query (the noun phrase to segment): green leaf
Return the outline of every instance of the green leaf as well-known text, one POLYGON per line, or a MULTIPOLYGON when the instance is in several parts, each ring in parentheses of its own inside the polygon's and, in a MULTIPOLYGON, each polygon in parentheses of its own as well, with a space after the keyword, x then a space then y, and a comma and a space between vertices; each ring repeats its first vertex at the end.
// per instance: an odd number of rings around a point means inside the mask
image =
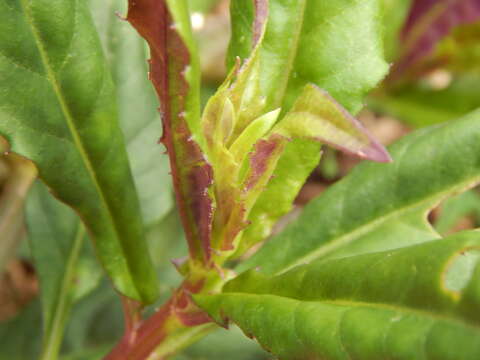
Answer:
POLYGON ((420 130, 406 137, 390 148, 394 163, 387 164, 363 163, 348 176, 307 205, 300 217, 283 232, 269 241, 264 247, 247 262, 242 264, 239 270, 259 266, 264 273, 271 274, 281 272, 300 264, 307 263, 319 258, 343 257, 366 252, 387 250, 438 238, 438 234, 431 228, 426 218, 429 210, 448 196, 466 190, 480 181, 480 111, 476 111, 459 120, 441 126, 420 130))
POLYGON ((41 287, 41 292, 44 338, 41 359, 56 359, 58 354, 63 337, 64 328, 73 303, 97 286, 101 275, 100 269, 96 268, 93 256, 81 256, 84 251, 85 229, 73 211, 53 198, 46 188, 38 182, 29 195, 26 212, 30 246, 41 287))
MULTIPOLYGON (((260 81, 267 100, 267 111, 281 106, 285 112, 292 104, 305 85, 312 83, 327 91, 338 101, 351 112, 355 113, 361 108, 363 96, 385 76, 388 67, 383 59, 380 2, 376 0, 357 2, 349 0, 334 1, 294 0, 283 1, 277 0, 270 0, 266 32, 262 44, 260 54, 261 62, 260 81)), ((227 62, 232 66, 236 56, 246 59, 251 51, 255 10, 251 1, 234 0, 231 5, 232 35, 227 62)))
MULTIPOLYGON (((378 1, 338 1, 334 2, 305 0, 299 1, 269 0, 269 11, 264 38, 254 34, 254 29, 262 25, 264 1, 256 2, 256 10, 252 1, 231 1, 232 36, 229 49, 228 62, 232 66, 236 57, 247 58, 251 52, 255 36, 259 41, 259 70, 260 88, 256 98, 266 97, 263 112, 281 107, 283 117, 302 93, 308 104, 308 93, 315 85, 326 90, 349 111, 355 113, 360 109, 363 98, 384 76, 388 68, 383 58, 380 6, 378 1), (255 20, 255 11, 260 14, 255 20)), ((274 223, 290 210, 293 201, 301 187, 320 159, 320 145, 312 140, 295 138, 287 143, 268 184, 262 191, 248 218, 251 224, 245 231, 242 253, 250 246, 268 236, 274 223)), ((292 124, 302 117, 300 113, 290 119, 292 124)), ((304 130, 308 129, 307 119, 303 119, 304 130)), ((321 138, 330 142, 335 139, 321 138)), ((321 103, 326 104, 325 99, 321 103)))
POLYGON ((83 1, 58 2, 54 4, 40 0, 14 2, 3 0, 0 4, 1 14, 1 48, 0 67, 3 74, 0 85, 5 90, 0 97, 0 131, 11 144, 12 150, 32 160, 38 167, 40 176, 53 191, 57 197, 75 209, 82 218, 94 240, 99 257, 118 290, 128 296, 146 302, 152 302, 157 296, 156 275, 150 261, 144 238, 140 209, 129 166, 122 133, 117 123, 114 90, 101 50, 100 44, 88 11, 83 1), (10 36, 13 30, 17 36, 10 36))
MULTIPOLYGON (((156 143, 161 133, 161 123, 154 105, 157 101, 150 83, 142 72, 130 71, 131 68, 146 68, 146 50, 143 42, 127 22, 122 21, 115 15, 115 11, 124 10, 126 4, 122 1, 113 0, 109 2, 91 1, 90 8, 94 15, 99 33, 103 36, 105 52, 111 65, 112 74, 116 84, 118 102, 120 109, 120 124, 125 135, 134 178, 140 197, 144 217, 148 223, 156 222, 170 210, 173 204, 171 193, 168 160, 166 156, 162 156, 163 146, 156 143)), ((83 230, 78 217, 67 207, 60 204, 38 184, 30 198, 28 208, 29 238, 33 257, 37 264, 36 269, 40 278, 44 325, 44 344, 43 357, 52 358, 57 351, 62 337, 62 330, 69 320, 71 308, 82 296, 98 283, 100 272, 93 262, 94 258, 83 250, 79 252, 83 238, 75 235, 83 230)))
POLYGON ((253 270, 226 284, 223 294, 196 296, 196 301, 218 322, 225 324, 229 320, 239 325, 246 334, 256 338, 261 345, 282 359, 387 359, 476 359, 480 356, 478 299, 480 267, 480 231, 470 231, 444 239, 384 252, 378 252, 339 259, 319 260, 277 276, 267 277, 253 270), (452 347, 452 342, 459 346, 452 347))
MULTIPOLYGON (((208 103, 202 119, 209 160, 213 166, 214 180, 213 189, 216 201, 216 212, 213 227, 213 246, 223 251, 234 250, 245 228, 251 210, 268 185, 289 140, 305 139, 320 142, 324 142, 363 158, 379 161, 390 161, 389 156, 380 144, 373 139, 358 121, 351 116, 325 92, 311 84, 306 86, 289 112, 275 125, 280 109, 272 111, 252 120, 263 106, 262 101, 258 101, 258 89, 249 81, 256 72, 258 62, 257 47, 252 56, 237 73, 234 68, 235 80, 230 86, 230 76, 208 103), (245 161, 250 150, 249 161, 245 161)), ((242 242, 243 251, 261 239, 267 229, 256 226, 257 234, 249 232, 250 238, 242 242)), ((265 219, 271 215, 267 212, 260 218, 250 218, 251 223, 261 222, 270 225, 274 219, 265 219)))
POLYGON ((174 204, 172 195, 170 169, 167 156, 164 155, 165 147, 158 142, 162 133, 161 119, 157 110, 158 102, 153 88, 146 75, 148 68, 146 43, 139 37, 131 25, 119 18, 118 14, 125 14, 127 5, 126 1, 120 0, 97 1, 91 0, 89 6, 99 33, 107 59, 109 63, 116 89, 120 125, 124 133, 127 145, 127 151, 142 210, 143 217, 147 225, 157 222, 171 210, 174 204))
POLYGON ((371 159, 380 162, 387 162, 391 161, 390 157, 381 144, 378 143, 367 131, 360 122, 353 117, 325 92, 314 85, 309 84, 305 86, 299 97, 290 110, 271 132, 273 134, 278 134, 290 138, 303 138, 310 139, 326 143, 345 152, 350 153, 361 158, 371 159))

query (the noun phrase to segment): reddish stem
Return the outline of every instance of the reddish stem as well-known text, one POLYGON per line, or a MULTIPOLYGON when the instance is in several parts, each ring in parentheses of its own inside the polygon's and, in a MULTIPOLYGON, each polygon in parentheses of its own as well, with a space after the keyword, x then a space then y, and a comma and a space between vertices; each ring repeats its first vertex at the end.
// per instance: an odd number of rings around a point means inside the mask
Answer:
POLYGON ((212 320, 194 304, 191 299, 191 293, 197 293, 202 289, 203 283, 198 283, 193 285, 185 281, 172 295, 170 299, 149 318, 142 321, 131 313, 132 308, 131 304, 124 302, 124 310, 126 307, 126 330, 124 335, 121 340, 109 354, 103 360, 142 360, 147 359, 150 355, 168 336, 173 335, 180 330, 209 322, 212 320))

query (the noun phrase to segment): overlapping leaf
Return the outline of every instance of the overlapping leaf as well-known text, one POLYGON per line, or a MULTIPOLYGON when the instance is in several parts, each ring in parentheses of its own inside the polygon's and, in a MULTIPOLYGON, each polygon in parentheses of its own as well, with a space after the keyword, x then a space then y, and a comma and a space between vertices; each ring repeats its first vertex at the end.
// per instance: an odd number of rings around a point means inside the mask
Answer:
POLYGON ((310 263, 278 276, 267 277, 253 270, 226 284, 223 294, 211 296, 196 296, 197 302, 208 311, 217 322, 225 324, 231 321, 239 325, 247 335, 255 337, 261 345, 281 359, 383 359, 387 358, 404 359, 475 359, 480 356, 478 300, 479 283, 480 232, 473 231, 459 234, 443 240, 437 240, 400 249, 310 263), (462 345, 453 347, 452 343, 462 345))
POLYGON ((404 138, 390 149, 394 162, 390 164, 380 164, 366 163, 359 166, 346 178, 328 189, 320 198, 312 201, 305 209, 296 222, 270 241, 249 262, 242 264, 243 268, 258 266, 266 273, 270 274, 284 271, 289 268, 321 258, 342 257, 362 253, 396 248, 437 238, 438 234, 431 228, 426 219, 429 210, 448 196, 465 190, 480 181, 480 112, 476 111, 461 119, 441 126, 418 131, 404 138))
MULTIPOLYGON (((155 107, 156 99, 152 87, 144 73, 130 70, 134 68, 147 69, 146 54, 144 43, 130 26, 116 15, 116 11, 126 10, 126 3, 114 0, 109 2, 91 1, 90 9, 95 18, 97 27, 102 40, 116 86, 118 102, 120 109, 120 124, 125 135, 134 178, 140 197, 144 217, 148 225, 158 221, 173 205, 171 190, 168 161, 161 146, 157 142, 161 132, 161 123, 155 107)), ((30 198, 28 209, 29 241, 41 286, 42 308, 44 323, 43 357, 53 359, 58 351, 65 325, 69 319, 71 308, 82 295, 97 284, 100 274, 89 251, 83 251, 81 232, 85 232, 77 216, 67 207, 60 204, 38 184, 30 198)))
POLYGON ((0 131, 10 142, 12 150, 32 160, 38 167, 40 176, 53 191, 57 197, 75 209, 82 218, 95 243, 100 258, 118 290, 130 297, 147 302, 155 300, 157 288, 155 273, 151 265, 144 238, 140 209, 129 166, 122 133, 116 119, 115 97, 109 72, 103 57, 99 41, 85 3, 80 1, 50 3, 42 0, 28 1, 0 1, 1 14, 1 49, 0 64, 2 75, 0 86, 3 90, 0 96, 0 131))
MULTIPOLYGON (((202 120, 206 142, 207 155, 213 166, 214 174, 213 188, 216 201, 216 213, 213 229, 213 246, 220 250, 234 250, 238 244, 241 232, 248 224, 249 214, 269 182, 290 140, 324 142, 361 157, 382 161, 389 161, 389 157, 381 145, 374 140, 363 127, 326 93, 313 85, 307 85, 291 109, 278 121, 280 109, 258 116, 264 106, 257 80, 259 62, 257 46, 251 57, 238 72, 235 68, 232 74, 207 105, 202 120)), ((241 253, 267 232, 260 228, 271 226, 279 210, 275 210, 268 220, 264 218, 251 218, 252 224, 263 223, 253 228, 258 231, 253 241, 251 236, 241 243, 241 253)))
MULTIPOLYGON (((383 58, 380 6, 378 1, 353 2, 349 1, 326 2, 312 1, 272 1, 231 1, 232 34, 228 63, 232 66, 236 57, 247 58, 255 41, 259 39, 258 72, 259 89, 257 98, 264 99, 263 113, 281 107, 281 119, 302 93, 307 96, 309 92, 308 87, 314 85, 326 90, 348 111, 357 112, 361 106, 363 96, 382 79, 388 68, 383 58), (261 38, 259 32, 268 8, 265 36, 261 38)), ((248 220, 251 224, 244 232, 245 248, 269 236, 273 223, 290 210, 292 202, 306 179, 320 159, 320 144, 304 135, 299 138, 291 137, 278 161, 270 180, 263 189, 251 211, 248 220)), ((299 114, 295 119, 305 121, 299 128, 307 129, 306 119, 299 114)), ((323 137, 321 141, 334 142, 332 138, 327 140, 323 137)))

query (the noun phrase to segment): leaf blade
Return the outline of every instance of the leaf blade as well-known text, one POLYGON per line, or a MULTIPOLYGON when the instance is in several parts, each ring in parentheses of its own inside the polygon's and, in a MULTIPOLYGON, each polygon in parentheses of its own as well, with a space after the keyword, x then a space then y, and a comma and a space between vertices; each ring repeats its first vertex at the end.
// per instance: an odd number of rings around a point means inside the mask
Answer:
POLYGON ((406 245, 398 236, 403 231, 409 231, 411 242, 420 242, 440 237, 426 221, 427 211, 450 194, 461 192, 474 185, 480 180, 479 147, 480 129, 478 123, 479 111, 475 111, 461 119, 444 125, 418 131, 406 137, 391 148, 394 164, 380 164, 366 163, 359 166, 347 177, 333 186, 319 198, 312 201, 296 221, 283 232, 271 240, 256 254, 238 269, 242 270, 259 265, 265 273, 276 273, 320 257, 333 257, 372 251, 372 249, 385 250, 406 245), (298 234, 302 234, 302 242, 296 241, 298 234))
POLYGON ((341 259, 321 260, 302 266, 278 276, 266 276, 256 271, 251 271, 227 283, 221 294, 196 296, 196 301, 219 323, 226 324, 229 318, 240 326, 247 335, 256 337, 261 344, 281 358, 292 359, 309 359, 313 358, 340 359, 354 358, 369 359, 397 358, 402 359, 453 359, 457 357, 472 359, 478 356, 480 349, 477 309, 479 304, 477 295, 478 285, 480 237, 480 231, 469 231, 445 239, 432 241, 399 249, 354 256, 341 259), (465 272, 465 268, 457 267, 458 263, 468 264, 467 277, 456 284, 458 288, 450 288, 448 278, 465 272), (442 342, 448 337, 465 345, 461 350, 445 351, 442 342), (473 262, 465 260, 472 255, 473 262))
MULTIPOLYGON (((228 65, 233 66, 237 58, 258 57, 260 64, 257 77, 261 80, 257 98, 266 98, 263 110, 268 111, 281 107, 280 119, 284 116, 296 101, 300 101, 301 93, 313 86, 324 89, 349 111, 355 113, 360 109, 363 96, 383 78, 387 71, 387 66, 383 58, 380 3, 376 0, 362 2, 340 1, 335 2, 301 1, 272 1, 231 1, 232 35, 227 60, 228 65), (255 29, 265 22, 266 30, 258 45, 259 49, 251 52, 257 38, 255 29), (267 21, 264 20, 266 7, 268 11, 267 21)), ((293 201, 301 187, 320 160, 320 145, 313 140, 295 139, 287 144, 270 181, 260 196, 248 219, 251 224, 245 231, 245 244, 240 254, 253 244, 264 239, 270 235, 273 224, 290 210, 293 201)))
POLYGON ((148 302, 156 297, 156 277, 151 265, 144 240, 142 220, 139 216, 139 207, 123 143, 123 137, 116 122, 116 112, 112 85, 88 11, 83 2, 57 3, 55 11, 66 16, 49 17, 49 7, 39 0, 28 2, 0 3, 3 15, 2 20, 5 29, 15 28, 20 35, 16 40, 2 36, 2 48, 1 67, 8 76, 2 78, 2 86, 9 87, 9 92, 3 92, 1 97, 2 115, 0 130, 10 142, 12 149, 30 159, 38 166, 40 177, 54 190, 56 196, 74 208, 82 217, 94 239, 99 256, 117 288, 128 296, 148 302), (29 89, 30 101, 25 101, 25 89, 29 89), (25 40, 25 44, 19 45, 17 39, 25 40))

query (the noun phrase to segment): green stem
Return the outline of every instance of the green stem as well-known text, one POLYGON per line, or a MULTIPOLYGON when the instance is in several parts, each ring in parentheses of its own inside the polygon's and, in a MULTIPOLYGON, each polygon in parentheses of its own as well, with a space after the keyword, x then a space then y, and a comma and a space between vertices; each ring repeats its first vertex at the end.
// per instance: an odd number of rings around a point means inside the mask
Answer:
POLYGON ((193 327, 185 328, 179 331, 174 335, 167 338, 155 349, 147 359, 148 360, 162 360, 167 359, 171 356, 177 353, 181 350, 187 347, 196 342, 208 334, 212 331, 219 328, 216 324, 211 323, 193 327))
POLYGON ((66 320, 72 304, 72 286, 74 282, 75 273, 77 262, 83 243, 85 236, 85 229, 83 225, 79 224, 77 231, 68 260, 58 298, 58 302, 49 327, 46 329, 42 353, 39 360, 57 360, 63 337, 66 320))

